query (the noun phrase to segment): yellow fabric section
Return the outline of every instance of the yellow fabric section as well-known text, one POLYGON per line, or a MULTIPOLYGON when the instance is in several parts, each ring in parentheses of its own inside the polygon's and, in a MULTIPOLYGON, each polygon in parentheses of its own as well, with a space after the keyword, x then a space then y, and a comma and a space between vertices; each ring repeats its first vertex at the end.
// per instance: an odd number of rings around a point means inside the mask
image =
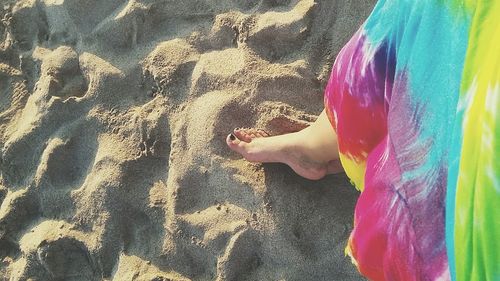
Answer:
POLYGON ((340 155, 340 159, 346 173, 354 185, 359 191, 363 191, 364 187, 364 180, 366 168, 366 162, 359 162, 350 158, 347 156, 341 153, 340 155))
POLYGON ((470 34, 469 46, 465 65, 460 106, 464 109, 463 122, 463 141, 457 187, 455 218, 455 243, 456 279, 460 281, 481 280, 497 280, 500 276, 500 159, 500 92, 500 1, 476 1, 476 8, 470 34))

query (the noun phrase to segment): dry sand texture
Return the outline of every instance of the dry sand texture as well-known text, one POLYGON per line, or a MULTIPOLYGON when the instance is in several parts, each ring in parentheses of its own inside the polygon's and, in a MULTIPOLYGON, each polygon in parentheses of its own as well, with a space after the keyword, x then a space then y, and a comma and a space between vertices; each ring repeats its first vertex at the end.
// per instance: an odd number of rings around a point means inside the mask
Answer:
POLYGON ((3 280, 354 280, 360 278, 343 251, 352 223, 353 209, 357 195, 344 176, 331 176, 316 182, 302 179, 286 166, 277 164, 263 165, 247 163, 226 148, 224 139, 233 127, 260 127, 276 133, 298 130, 314 120, 322 109, 322 91, 335 55, 369 12, 374 1, 356 0, 129 0, 2 0, 0 7, 2 22, 0 29, 0 269, 3 280))

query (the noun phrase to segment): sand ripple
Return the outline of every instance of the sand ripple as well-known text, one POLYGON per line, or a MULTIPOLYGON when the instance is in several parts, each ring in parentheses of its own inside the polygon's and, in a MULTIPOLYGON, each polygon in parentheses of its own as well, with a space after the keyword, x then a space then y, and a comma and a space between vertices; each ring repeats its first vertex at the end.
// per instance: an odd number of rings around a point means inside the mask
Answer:
POLYGON ((152 1, 6 0, 0 10, 0 146, 0 279, 4 280, 359 280, 359 276, 342 252, 352 224, 353 207, 357 196, 343 176, 331 176, 317 182, 301 179, 284 165, 259 165, 246 162, 226 148, 224 139, 233 127, 262 127, 273 133, 292 132, 306 127, 322 109, 322 91, 335 55, 374 5, 365 1, 295 0, 228 0, 152 1))

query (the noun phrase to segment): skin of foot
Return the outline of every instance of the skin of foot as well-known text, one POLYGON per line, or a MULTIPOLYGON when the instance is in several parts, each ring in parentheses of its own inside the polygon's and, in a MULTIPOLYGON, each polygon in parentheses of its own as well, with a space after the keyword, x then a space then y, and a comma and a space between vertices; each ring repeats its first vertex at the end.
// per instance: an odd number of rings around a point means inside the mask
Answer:
POLYGON ((342 172, 343 170, 339 160, 338 148, 336 135, 326 115, 324 110, 315 122, 308 127, 298 132, 274 136, 270 136, 266 131, 252 128, 248 129, 243 129, 237 128, 230 134, 226 137, 226 142, 230 149, 240 154, 247 160, 251 162, 274 163, 284 163, 291 167, 296 173, 305 178, 312 180, 318 180, 329 174, 342 172))

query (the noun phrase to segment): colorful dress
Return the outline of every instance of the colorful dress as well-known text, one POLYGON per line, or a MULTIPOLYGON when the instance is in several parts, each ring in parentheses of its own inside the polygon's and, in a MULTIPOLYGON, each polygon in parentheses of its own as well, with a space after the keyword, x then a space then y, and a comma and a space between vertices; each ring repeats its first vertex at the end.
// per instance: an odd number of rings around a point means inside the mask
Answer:
POLYGON ((346 250, 361 273, 371 280, 496 280, 500 280, 500 0, 380 0, 367 20, 338 55, 325 91, 325 108, 338 137, 341 160, 347 174, 361 193, 355 209, 354 226, 346 250))

